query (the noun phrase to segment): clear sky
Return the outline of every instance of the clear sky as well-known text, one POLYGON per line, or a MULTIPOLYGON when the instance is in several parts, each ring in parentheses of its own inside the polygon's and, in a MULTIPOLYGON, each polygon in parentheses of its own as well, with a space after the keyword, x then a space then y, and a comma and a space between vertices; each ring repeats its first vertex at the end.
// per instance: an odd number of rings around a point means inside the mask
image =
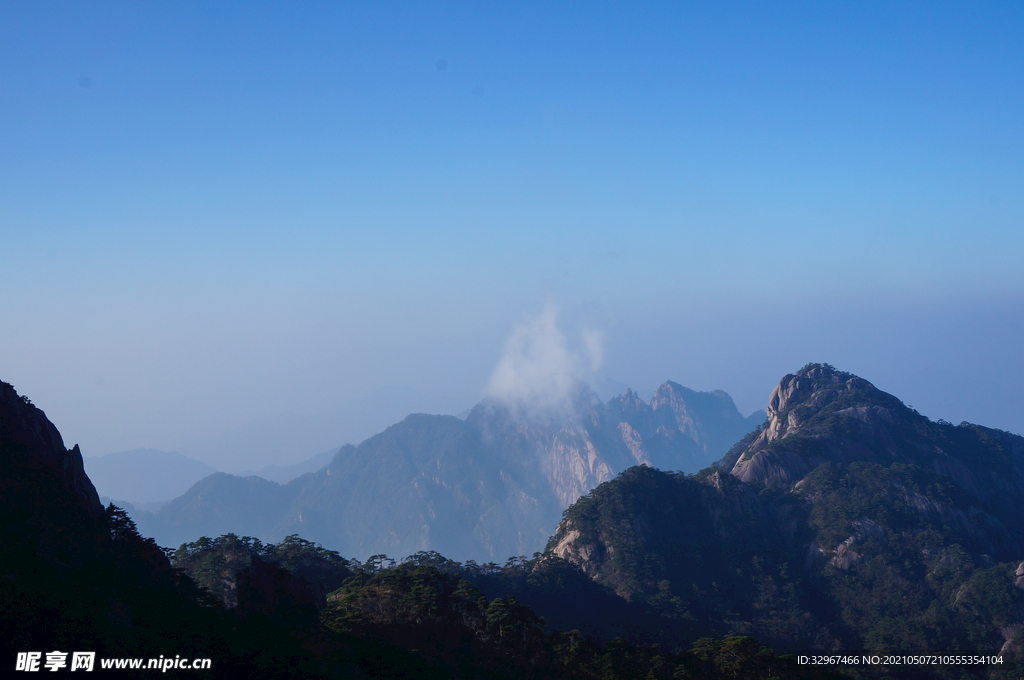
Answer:
MULTIPOLYGON (((304 458, 414 410, 457 413, 484 396, 510 339, 553 318, 565 351, 605 393, 630 385, 646 397, 663 380, 731 393, 744 414, 763 407, 778 378, 813 360, 859 374, 930 416, 1024 431, 1024 2, 981 3, 432 3, 0 2, 0 376, 33 399, 88 456, 143 446, 201 454, 198 441, 241 431, 290 411, 304 418, 374 404, 360 429, 297 437, 295 451, 279 451, 279 463, 304 458)), ((262 460, 218 459, 213 464, 250 468, 262 460)))

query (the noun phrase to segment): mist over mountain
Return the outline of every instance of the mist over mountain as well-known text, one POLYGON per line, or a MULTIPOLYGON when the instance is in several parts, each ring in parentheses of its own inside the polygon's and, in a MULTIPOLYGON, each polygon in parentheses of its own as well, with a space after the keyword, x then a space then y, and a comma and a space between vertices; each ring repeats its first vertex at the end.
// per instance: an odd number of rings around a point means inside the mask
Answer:
POLYGON ((630 391, 602 404, 590 390, 578 384, 551 408, 523 410, 519 405, 491 397, 480 403, 462 420, 456 417, 415 414, 356 446, 344 445, 325 468, 279 485, 254 477, 243 478, 222 474, 210 476, 153 514, 136 514, 141 529, 165 545, 177 545, 204 535, 232 532, 274 541, 295 532, 346 554, 364 557, 377 553, 407 554, 426 549, 483 561, 502 560, 509 556, 540 551, 566 508, 581 495, 625 469, 639 463, 693 473, 721 457, 731 444, 764 421, 760 413, 744 418, 725 392, 700 393, 667 381, 647 403, 630 391))
POLYGON ((278 465, 274 464, 268 465, 258 470, 246 470, 239 472, 237 476, 257 476, 267 480, 283 484, 309 472, 315 472, 328 464, 337 452, 337 447, 317 454, 303 461, 290 465, 278 465))
MULTIPOLYGON (((284 411, 256 418, 216 433, 202 436, 183 436, 173 445, 188 456, 203 461, 216 469, 244 475, 265 470, 271 466, 286 467, 300 465, 314 454, 337 448, 342 444, 362 441, 412 412, 427 411, 444 413, 459 410, 466 404, 462 401, 453 407, 441 400, 430 397, 406 385, 390 385, 369 391, 329 409, 313 412, 284 411)), ((268 476, 281 477, 273 471, 268 476)))
MULTIPOLYGON (((174 452, 166 452, 153 449, 137 449, 98 457, 85 458, 85 464, 90 477, 94 481, 100 495, 116 501, 119 506, 130 506, 130 511, 139 517, 150 506, 160 506, 184 493, 201 480, 219 471, 205 463, 174 452)), ((238 474, 243 477, 255 476, 280 484, 284 484, 304 474, 321 469, 330 462, 337 450, 332 448, 293 465, 268 465, 258 470, 247 470, 238 474)))
POLYGON ((136 503, 156 503, 174 498, 185 492, 201 479, 218 470, 202 462, 177 453, 142 448, 85 459, 86 470, 100 495, 136 503))

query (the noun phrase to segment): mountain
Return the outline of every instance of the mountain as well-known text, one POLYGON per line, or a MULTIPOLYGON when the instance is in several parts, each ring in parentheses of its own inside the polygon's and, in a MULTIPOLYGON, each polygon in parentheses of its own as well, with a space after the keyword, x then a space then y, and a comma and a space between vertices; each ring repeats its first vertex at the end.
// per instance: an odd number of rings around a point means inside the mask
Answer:
MULTIPOLYGON (((11 385, 0 381, 0 627, 4 632, 0 652, 10 671, 18 654, 56 650, 90 650, 100 658, 149 654, 168 641, 189 646, 189 653, 202 657, 217 656, 225 671, 232 668, 254 672, 252 660, 240 654, 233 664, 217 646, 222 633, 232 631, 227 621, 214 617, 192 582, 172 569, 167 558, 152 540, 142 539, 124 513, 113 507, 104 510, 86 473, 78 445, 68 450, 55 426, 26 398, 18 395, 11 385), (174 631, 188 629, 196 637, 186 640, 174 631)), ((264 644, 277 644, 261 635, 264 644)), ((296 657, 295 665, 307 666, 296 657)))
MULTIPOLYGON (((1024 468, 1022 437, 969 424, 933 423, 861 379, 824 365, 810 365, 779 383, 768 422, 742 440, 718 464, 693 475, 634 465, 571 504, 544 554, 509 560, 504 566, 451 561, 435 552, 419 552, 397 563, 380 554, 360 563, 294 535, 273 546, 233 534, 184 544, 169 558, 116 507, 100 508, 76 447, 69 451, 44 413, 0 383, 0 622, 5 632, 2 656, 42 649, 96 649, 98 659, 147 656, 166 646, 212 661, 220 675, 261 677, 586 678, 841 677, 834 667, 811 669, 762 645, 805 652, 816 650, 1003 655, 981 666, 852 668, 855 677, 930 678, 1018 678, 1024 630, 1024 565, 1019 554, 1019 484, 1024 468), (762 469, 740 463, 767 459, 762 469), (752 468, 762 476, 742 479, 752 468)), ((416 430, 437 425, 424 415, 382 433, 378 451, 403 447, 411 468, 417 465, 416 430)), ((503 437, 523 447, 522 422, 481 409, 489 428, 479 440, 503 437)), ((214 486, 235 484, 257 502, 268 492, 287 488, 260 478, 209 477, 214 486)), ((468 443, 450 428, 447 450, 454 455, 468 443)), ((252 503, 249 515, 281 510, 252 503)), ((227 521, 245 519, 226 506, 227 521)))
POLYGON ((221 432, 199 436, 183 432, 175 447, 190 456, 206 461, 218 469, 235 472, 244 469, 260 470, 272 465, 290 466, 301 463, 311 452, 325 451, 345 443, 359 442, 390 425, 409 413, 430 410, 441 413, 457 410, 445 400, 431 397, 407 385, 388 385, 361 394, 318 413, 284 411, 260 416, 221 432))
POLYGON ((967 423, 933 422, 861 378, 826 365, 812 364, 782 379, 770 397, 767 422, 734 447, 719 464, 694 475, 665 473, 652 467, 635 467, 592 491, 569 508, 546 549, 632 601, 645 602, 670 617, 698 620, 709 629, 752 635, 790 649, 869 649, 913 652, 963 650, 1019 655, 1024 635, 1024 437, 967 423))
MULTIPOLYGON (((159 508, 167 502, 182 495, 198 482, 219 471, 204 463, 177 453, 143 448, 96 457, 85 458, 85 466, 100 495, 115 500, 118 505, 130 510, 136 518, 148 508, 159 508)), ((268 465, 259 470, 240 473, 239 477, 257 476, 266 480, 283 484, 303 474, 321 469, 330 462, 338 449, 332 449, 291 466, 268 465)))
POLYGON ((732 444, 764 420, 760 413, 745 419, 725 392, 701 393, 667 381, 647 403, 630 391, 603 404, 588 390, 579 391, 569 412, 524 413, 493 400, 480 403, 464 418, 415 414, 356 446, 343 446, 325 468, 279 485, 220 474, 208 477, 152 515, 136 515, 140 527, 165 545, 177 545, 205 534, 244 533, 272 542, 295 532, 349 555, 363 558, 376 553, 407 555, 425 549, 482 561, 501 560, 512 554, 529 554, 542 548, 565 508, 592 488, 637 463, 693 472, 722 456, 732 444))
POLYGON ((177 453, 142 448, 85 459, 85 465, 90 477, 101 495, 138 503, 156 503, 178 497, 201 479, 215 472, 214 468, 202 462, 177 453))
POLYGON ((398 565, 380 555, 362 564, 292 535, 274 546, 233 535, 187 543, 169 557, 150 539, 143 538, 126 514, 115 506, 100 507, 77 446, 69 450, 46 415, 4 383, 0 383, 0 580, 0 657, 20 671, 82 670, 103 677, 146 677, 156 668, 171 678, 194 676, 194 669, 216 669, 217 677, 489 679, 573 677, 582 680, 641 677, 654 679, 738 677, 819 678, 840 676, 809 671, 749 638, 702 639, 690 650, 684 638, 670 638, 668 648, 584 637, 578 629, 579 617, 595 611, 619 619, 613 630, 629 634, 634 624, 648 631, 662 629, 642 609, 623 602, 558 558, 519 560, 505 567, 454 563, 434 553, 420 553, 398 565), (509 588, 557 607, 568 632, 549 628, 549 623, 518 601, 509 588), (495 594, 487 595, 467 578, 480 577, 495 594))

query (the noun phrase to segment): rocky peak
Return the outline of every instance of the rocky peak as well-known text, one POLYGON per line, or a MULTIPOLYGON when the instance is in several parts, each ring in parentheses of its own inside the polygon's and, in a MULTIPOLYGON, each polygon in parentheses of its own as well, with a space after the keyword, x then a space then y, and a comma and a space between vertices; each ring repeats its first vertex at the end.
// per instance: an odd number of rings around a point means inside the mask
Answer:
POLYGON ((651 408, 655 410, 665 405, 669 405, 675 409, 685 409, 685 403, 686 393, 693 391, 671 381, 667 381, 657 389, 652 397, 651 404, 651 408))
POLYGON ((895 464, 946 480, 936 484, 954 483, 970 499, 954 509, 943 496, 925 497, 910 487, 914 484, 893 481, 891 500, 942 521, 947 525, 965 528, 964 540, 969 539, 982 549, 1012 554, 1015 546, 1024 544, 1019 505, 1020 494, 1024 492, 1024 438, 964 423, 957 427, 942 421, 934 423, 863 379, 822 364, 810 364, 795 374, 784 376, 770 396, 767 422, 759 435, 745 447, 729 470, 740 481, 789 490, 825 463, 840 471, 857 462, 886 469, 895 464))
POLYGON ((690 438, 703 450, 726 449, 751 428, 739 413, 731 397, 723 391, 701 392, 689 389, 668 380, 654 394, 650 403, 650 409, 657 426, 669 431, 675 431, 690 438), (725 440, 720 436, 719 432, 729 431, 729 435, 725 440))
POLYGON ((608 401, 608 406, 613 409, 624 415, 631 415, 644 414, 648 413, 651 409, 647 402, 643 401, 632 389, 628 389, 624 395, 614 397, 608 401))
POLYGON ((682 428, 693 425, 693 417, 690 412, 699 401, 707 401, 707 397, 713 397, 714 393, 701 393, 691 390, 671 381, 667 381, 657 389, 652 397, 650 404, 651 410, 656 412, 662 409, 667 409, 673 414, 678 425, 682 428))
POLYGON ((803 430, 810 419, 843 397, 849 398, 856 392, 860 392, 864 401, 876 407, 869 415, 864 406, 856 407, 860 409, 859 419, 874 417, 891 420, 891 415, 886 412, 897 406, 908 411, 897 399, 877 389, 869 382, 857 376, 838 370, 827 364, 809 364, 795 374, 787 374, 771 392, 767 409, 767 421, 759 437, 752 443, 751 447, 763 447, 775 441, 803 430))
POLYGON ((787 486, 798 481, 820 463, 834 459, 838 462, 908 457, 899 451, 891 435, 895 424, 923 418, 903 405, 897 398, 883 392, 866 380, 826 364, 808 364, 795 374, 785 375, 771 393, 767 410, 768 418, 760 434, 747 448, 732 469, 732 474, 747 482, 755 481, 773 486, 787 486), (787 450, 800 445, 787 446, 782 441, 793 436, 818 451, 816 457, 792 453, 787 450), (836 436, 836 426, 845 433, 840 437, 836 436))

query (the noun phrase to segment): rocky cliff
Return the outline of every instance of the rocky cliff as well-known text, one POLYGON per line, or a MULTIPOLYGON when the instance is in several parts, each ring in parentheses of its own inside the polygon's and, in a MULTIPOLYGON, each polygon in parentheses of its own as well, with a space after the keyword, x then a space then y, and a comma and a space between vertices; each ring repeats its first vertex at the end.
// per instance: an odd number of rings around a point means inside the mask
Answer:
POLYGON ((670 381, 660 386, 648 403, 631 390, 602 404, 591 396, 578 398, 574 412, 569 416, 524 419, 514 417, 508 409, 495 402, 483 402, 472 411, 466 421, 479 429, 489 441, 498 443, 506 458, 539 462, 548 484, 563 509, 593 488, 634 464, 644 464, 666 469, 694 472, 716 461, 729 447, 763 422, 762 412, 744 419, 729 396, 723 391, 708 393, 694 391, 670 381))
POLYGON ((94 517, 101 515, 103 511, 97 492, 84 470, 83 457, 77 444, 70 450, 66 448, 59 432, 40 409, 34 406, 28 398, 18 395, 13 386, 5 382, 0 382, 0 426, 2 453, 7 473, 4 477, 5 484, 16 484, 20 481, 13 468, 53 473, 60 482, 79 502, 88 515, 94 517))
POLYGON ((996 487, 1013 495, 1024 491, 1024 439, 1005 432, 966 423, 955 427, 943 421, 934 423, 862 378, 821 365, 813 365, 797 374, 785 376, 771 394, 767 410, 768 418, 757 437, 747 445, 730 471, 744 481, 784 487, 797 482, 818 465, 828 461, 843 463, 862 461, 881 463, 901 462, 918 465, 955 480, 958 484, 974 494, 996 487))
MULTIPOLYGON (((182 571, 172 568, 165 554, 152 540, 140 537, 130 519, 116 507, 100 508, 92 484, 83 472, 77 447, 68 452, 55 426, 7 383, 0 383, 0 631, 0 656, 13 670, 17 656, 34 650, 44 656, 32 670, 45 671, 46 656, 53 656, 68 671, 73 650, 96 652, 93 667, 70 667, 100 676, 141 677, 129 669, 108 673, 102 661, 112 658, 156 657, 158 652, 211 661, 219 677, 301 678, 334 677, 376 677, 338 660, 353 647, 350 639, 335 643, 321 635, 314 650, 303 642, 316 624, 317 589, 307 578, 255 558, 241 571, 237 611, 225 612, 182 571), (334 672, 324 673, 329 658, 334 672)), ((395 652, 367 642, 375 660, 395 652)), ((169 677, 179 677, 179 670, 163 666, 169 677)), ((308 547, 295 539, 285 546, 308 547)), ((397 671, 387 677, 405 677, 397 671)))

